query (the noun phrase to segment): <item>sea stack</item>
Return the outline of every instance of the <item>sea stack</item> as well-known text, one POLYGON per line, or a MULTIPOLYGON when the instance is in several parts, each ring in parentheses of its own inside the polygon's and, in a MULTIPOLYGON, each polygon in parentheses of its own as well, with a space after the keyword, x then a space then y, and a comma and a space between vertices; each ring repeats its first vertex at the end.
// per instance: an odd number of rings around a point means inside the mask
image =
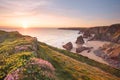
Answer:
POLYGON ((84 44, 85 43, 82 36, 79 36, 76 41, 76 44, 84 44))
POLYGON ((63 49, 64 48, 69 51, 73 48, 73 44, 70 42, 66 43, 68 44, 63 45, 63 49))

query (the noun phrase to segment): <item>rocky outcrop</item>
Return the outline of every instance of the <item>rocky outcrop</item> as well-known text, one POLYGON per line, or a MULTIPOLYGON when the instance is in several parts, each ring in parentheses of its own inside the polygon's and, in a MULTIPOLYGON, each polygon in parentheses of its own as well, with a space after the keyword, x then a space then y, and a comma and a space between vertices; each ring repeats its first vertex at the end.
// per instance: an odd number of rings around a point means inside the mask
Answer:
POLYGON ((82 36, 79 36, 76 41, 76 44, 84 44, 85 43, 82 36))
POLYGON ((28 36, 24 36, 22 35, 18 32, 17 31, 11 32, 0 31, 0 41, 1 43, 5 41, 6 41, 6 44, 4 44, 0 46, 1 48, 0 53, 5 52, 7 52, 7 55, 12 55, 14 53, 21 52, 24 51, 22 52, 27 51, 32 51, 36 53, 38 49, 38 43, 37 38, 28 36), (11 42, 11 44, 8 43, 11 42), (12 47, 9 47, 10 46, 12 47))
POLYGON ((112 41, 120 44, 120 30, 119 30, 113 34, 113 36, 112 41))
POLYGON ((89 28, 85 28, 83 30, 83 28, 79 30, 84 33, 83 36, 84 37, 86 38, 91 36, 91 34, 94 34, 94 36, 93 40, 100 40, 105 41, 109 41, 117 43, 120 43, 120 24, 114 24, 110 26, 102 26, 89 28))
POLYGON ((73 46, 71 42, 66 43, 68 44, 63 45, 63 49, 64 48, 69 51, 73 48, 73 46))
POLYGON ((91 38, 91 40, 96 40, 109 41, 117 43, 120 43, 120 24, 112 24, 114 25, 106 26, 100 26, 88 28, 63 28, 61 29, 70 30, 79 30, 80 32, 78 33, 84 33, 83 36, 85 38, 87 38, 91 36, 91 34, 94 34, 94 38, 91 38))
POLYGON ((38 43, 37 38, 33 37, 26 36, 24 37, 25 41, 31 42, 31 43, 19 45, 15 46, 15 52, 28 51, 32 51, 37 52, 38 48, 38 43))
POLYGON ((119 44, 111 43, 110 44, 106 44, 102 46, 104 47, 100 47, 100 49, 95 52, 96 55, 100 57, 101 57, 106 61, 112 66, 118 68, 120 68, 120 45, 119 44))
POLYGON ((112 43, 114 44, 108 44, 104 45, 101 49, 108 57, 114 60, 120 61, 120 45, 116 44, 112 43))
POLYGON ((92 34, 86 29, 83 34, 83 38, 87 38, 92 37, 92 34))
POLYGON ((80 53, 85 50, 86 50, 86 47, 78 47, 80 48, 76 48, 76 53, 80 53))
POLYGON ((83 51, 87 50, 88 54, 91 50, 92 49, 94 48, 92 47, 82 47, 84 46, 76 48, 76 53, 81 53, 83 51))
POLYGON ((71 30, 79 30, 80 32, 78 33, 84 33, 83 36, 85 38, 91 37, 91 34, 94 34, 94 38, 89 39, 92 40, 96 40, 109 41, 117 43, 120 43, 120 24, 112 24, 114 25, 106 26, 100 26, 88 28, 62 28, 60 29, 71 30))

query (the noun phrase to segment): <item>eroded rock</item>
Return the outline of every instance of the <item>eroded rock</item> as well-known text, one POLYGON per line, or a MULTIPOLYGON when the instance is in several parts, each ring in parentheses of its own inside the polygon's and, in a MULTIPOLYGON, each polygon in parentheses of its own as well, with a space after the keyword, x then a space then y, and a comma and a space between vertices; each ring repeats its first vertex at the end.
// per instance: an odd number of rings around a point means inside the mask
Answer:
POLYGON ((68 44, 63 45, 63 49, 64 47, 65 49, 70 51, 73 47, 73 46, 71 42, 66 43, 68 44))
POLYGON ((92 49, 94 48, 92 47, 82 47, 84 46, 76 48, 76 53, 81 53, 83 51, 87 50, 88 54, 91 50, 92 49))
POLYGON ((76 44, 84 44, 85 43, 82 36, 79 36, 76 41, 76 44))

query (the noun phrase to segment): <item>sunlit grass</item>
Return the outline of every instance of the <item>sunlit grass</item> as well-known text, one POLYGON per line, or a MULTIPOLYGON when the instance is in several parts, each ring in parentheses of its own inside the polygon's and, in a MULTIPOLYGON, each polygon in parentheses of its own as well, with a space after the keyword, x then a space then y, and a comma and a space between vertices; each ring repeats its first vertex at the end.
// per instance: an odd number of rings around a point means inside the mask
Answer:
MULTIPOLYGON (((40 49, 40 57, 51 62, 55 67, 58 73, 57 74, 58 77, 62 79, 60 80, 65 80, 63 79, 68 80, 118 80, 118 79, 109 74, 107 74, 98 69, 91 66, 75 59, 71 57, 65 55, 61 53, 50 48, 46 45, 39 45, 41 46, 40 49), (60 77, 63 76, 62 78, 60 77), (59 68, 58 66, 59 64, 59 68)), ((71 54, 70 52, 69 54, 71 54)))

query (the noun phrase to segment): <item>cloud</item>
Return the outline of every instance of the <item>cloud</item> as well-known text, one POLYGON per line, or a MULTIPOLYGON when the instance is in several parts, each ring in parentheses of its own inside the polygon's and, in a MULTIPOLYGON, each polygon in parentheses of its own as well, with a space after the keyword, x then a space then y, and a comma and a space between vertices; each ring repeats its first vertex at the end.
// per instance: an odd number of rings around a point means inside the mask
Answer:
POLYGON ((18 12, 18 13, 22 12, 20 13, 24 12, 23 13, 34 11, 35 12, 38 12, 34 10, 38 10, 43 9, 41 7, 49 5, 51 0, 0 0, 0 7, 1 11, 0 12, 4 13, 7 12, 10 14, 13 14, 18 12))

